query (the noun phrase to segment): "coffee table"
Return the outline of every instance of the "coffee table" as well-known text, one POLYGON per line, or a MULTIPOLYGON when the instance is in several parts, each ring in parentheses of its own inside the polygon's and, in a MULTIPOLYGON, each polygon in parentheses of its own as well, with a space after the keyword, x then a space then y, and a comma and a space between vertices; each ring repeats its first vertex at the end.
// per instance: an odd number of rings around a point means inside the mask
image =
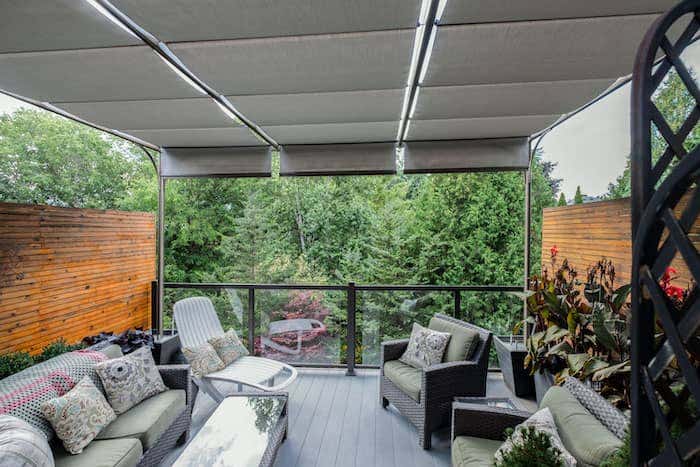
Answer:
POLYGON ((188 444, 172 466, 181 467, 215 466, 220 467, 245 467, 272 466, 279 447, 286 437, 288 423, 287 410, 288 394, 252 393, 236 393, 226 397, 195 436, 188 444))

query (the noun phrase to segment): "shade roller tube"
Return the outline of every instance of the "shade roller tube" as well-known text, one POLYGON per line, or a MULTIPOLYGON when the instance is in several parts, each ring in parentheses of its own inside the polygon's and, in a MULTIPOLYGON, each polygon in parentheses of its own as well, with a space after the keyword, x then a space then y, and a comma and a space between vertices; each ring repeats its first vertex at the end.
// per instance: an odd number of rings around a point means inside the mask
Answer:
POLYGON ((266 177, 271 176, 271 169, 272 149, 267 146, 262 147, 217 147, 199 148, 195 147, 163 148, 161 154, 161 176, 166 177, 266 177))
POLYGON ((483 171, 526 170, 529 164, 528 145, 528 138, 504 138, 502 139, 465 140, 409 142, 404 144, 404 173, 433 173, 483 171))
POLYGON ((396 173, 396 151, 394 143, 360 143, 356 144, 302 145, 285 145, 280 154, 280 176, 349 175, 361 175, 392 174, 396 173))

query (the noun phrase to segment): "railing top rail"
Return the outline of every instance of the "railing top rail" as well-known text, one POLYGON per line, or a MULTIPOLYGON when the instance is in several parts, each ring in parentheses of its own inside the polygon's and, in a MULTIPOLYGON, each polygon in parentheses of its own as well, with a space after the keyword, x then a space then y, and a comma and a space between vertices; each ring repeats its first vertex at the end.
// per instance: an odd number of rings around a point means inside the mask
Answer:
MULTIPOLYGON (((203 289, 243 289, 274 290, 329 290, 346 291, 350 285, 308 284, 266 284, 244 283, 196 283, 174 282, 164 282, 164 288, 203 289)), ((354 285, 355 290, 362 291, 439 291, 454 292, 458 291, 475 292, 515 292, 524 290, 522 285, 513 286, 505 285, 354 285)))

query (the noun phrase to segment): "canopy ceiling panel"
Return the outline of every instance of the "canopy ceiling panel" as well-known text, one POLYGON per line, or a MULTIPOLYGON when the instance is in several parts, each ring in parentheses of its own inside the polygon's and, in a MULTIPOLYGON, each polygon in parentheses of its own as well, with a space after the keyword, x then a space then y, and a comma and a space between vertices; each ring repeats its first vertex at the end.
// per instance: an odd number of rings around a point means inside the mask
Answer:
POLYGON ((427 86, 505 83, 520 83, 524 82, 615 78, 631 73, 635 52, 647 28, 657 15, 640 15, 581 19, 506 23, 440 27, 426 80, 427 86))
POLYGON ((192 0, 112 0, 113 4, 162 40, 169 42, 269 37, 410 28, 415 26, 420 6, 420 0, 308 0, 301 1, 281 0, 210 0, 196 2, 192 0))
POLYGON ((193 98, 189 99, 172 99, 150 100, 93 102, 59 103, 59 107, 75 115, 79 115, 88 120, 110 128, 118 129, 123 131, 134 130, 157 130, 203 128, 228 128, 234 124, 219 108, 212 99, 205 98, 193 98))
POLYGON ((302 145, 293 145, 285 146, 280 155, 280 175, 331 175, 354 174, 390 174, 395 173, 395 166, 396 152, 395 145, 391 143, 377 143, 373 144, 302 145))
POLYGON ((448 1, 441 20, 441 24, 464 24, 556 19, 630 15, 661 13, 669 9, 676 4, 678 0, 529 0, 525 1, 501 0, 471 2, 463 1, 448 1))
POLYGON ((257 146, 262 143, 245 127, 230 127, 228 128, 209 128, 187 129, 145 130, 132 130, 127 133, 160 146, 195 147, 238 146, 257 146))
POLYGON ((597 96, 613 83, 610 79, 596 80, 564 81, 504 84, 459 86, 426 87, 421 89, 414 119, 471 118, 522 115, 541 115, 562 114, 580 106, 597 96))
POLYGON ((398 122, 388 122, 349 123, 335 124, 311 125, 267 126, 266 130, 281 144, 319 144, 342 143, 373 142, 388 142, 394 140, 398 127, 398 122))
POLYGON ((99 13, 85 1, 67 0, 13 0, 0 2, 0 53, 30 51, 38 51, 89 48, 130 45, 138 45, 142 43, 124 31, 99 13))
POLYGON ((528 138, 517 138, 451 141, 437 142, 433 141, 419 142, 409 142, 404 145, 404 173, 454 172, 489 170, 526 170, 529 165, 529 157, 528 138))
POLYGON ((489 118, 453 119, 429 120, 417 120, 411 122, 407 138, 410 141, 460 139, 503 138, 517 136, 528 136, 556 121, 559 115, 535 115, 530 116, 495 117, 489 118))
POLYGON ((271 149, 266 146, 249 148, 235 147, 181 148, 170 147, 162 149, 161 156, 161 174, 166 177, 214 177, 271 176, 271 149))
POLYGON ((219 41, 173 44, 172 49, 195 73, 223 93, 236 95, 389 89, 402 88, 405 84, 409 66, 414 35, 413 29, 374 32, 225 41, 219 41))
POLYGON ((200 95, 174 73, 147 46, 137 46, 78 50, 0 54, 0 88, 21 95, 42 101, 58 102, 73 101, 94 101, 196 97, 200 95))

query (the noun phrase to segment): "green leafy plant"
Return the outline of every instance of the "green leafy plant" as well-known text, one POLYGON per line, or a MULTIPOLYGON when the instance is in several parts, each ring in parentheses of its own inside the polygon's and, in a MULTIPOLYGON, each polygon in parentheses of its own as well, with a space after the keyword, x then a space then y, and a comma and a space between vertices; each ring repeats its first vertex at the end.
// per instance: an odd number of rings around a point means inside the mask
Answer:
POLYGON ((627 467, 631 465, 631 434, 629 430, 626 431, 622 446, 606 458, 601 465, 601 467, 627 467))
POLYGON ((86 345, 82 343, 70 344, 63 338, 59 338, 59 339, 49 344, 43 348, 42 352, 34 357, 34 363, 39 363, 59 355, 72 351, 82 349, 86 345))
MULTIPOLYGON (((519 428, 522 439, 519 443, 514 443, 512 449, 508 451, 501 456, 497 456, 496 463, 496 467, 563 467, 564 465, 560 450, 552 444, 550 436, 546 433, 539 431, 533 426, 519 428)), ((510 437, 514 433, 514 429, 508 429, 505 434, 510 437)))
POLYGON ((30 354, 26 352, 11 352, 6 354, 0 355, 0 379, 4 378, 31 366, 34 362, 30 354))

